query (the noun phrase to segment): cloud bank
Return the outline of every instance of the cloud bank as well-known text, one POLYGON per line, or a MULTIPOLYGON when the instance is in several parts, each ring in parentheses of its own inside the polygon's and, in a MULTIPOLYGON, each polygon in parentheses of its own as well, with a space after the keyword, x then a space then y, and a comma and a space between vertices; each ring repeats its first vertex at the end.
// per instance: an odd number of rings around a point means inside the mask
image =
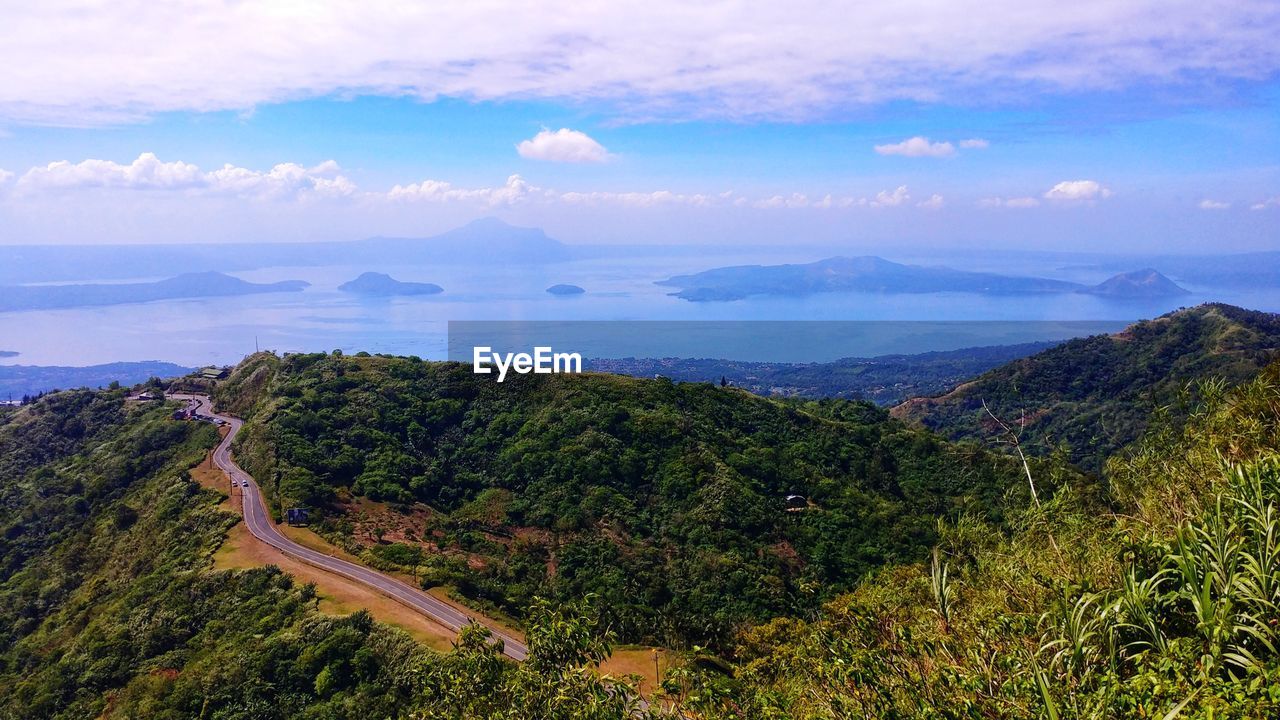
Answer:
POLYGON ((1043 95, 1262 80, 1280 71, 1280 5, 1272 0, 988 0, 980 4, 925 0, 859 5, 821 0, 684 3, 667 0, 588 0, 567 13, 552 13, 537 4, 488 0, 467 3, 319 0, 303 3, 231 3, 209 0, 170 4, 133 0, 50 0, 9 4, 0 33, 0 66, 21 69, 0 75, 0 118, 15 122, 81 125, 135 121, 160 112, 243 110, 262 104, 313 97, 371 95, 478 100, 547 99, 609 103, 622 118, 688 117, 806 119, 852 107, 896 101, 959 103, 1043 95))
POLYGON ((311 168, 292 163, 282 163, 265 172, 229 165, 210 172, 203 172, 195 165, 181 161, 165 162, 149 151, 126 165, 107 160, 89 159, 77 163, 59 161, 31 168, 17 180, 16 190, 21 193, 101 188, 133 190, 183 190, 195 193, 224 194, 247 198, 270 199, 351 196, 356 190, 355 184, 342 175, 339 165, 331 160, 311 168))

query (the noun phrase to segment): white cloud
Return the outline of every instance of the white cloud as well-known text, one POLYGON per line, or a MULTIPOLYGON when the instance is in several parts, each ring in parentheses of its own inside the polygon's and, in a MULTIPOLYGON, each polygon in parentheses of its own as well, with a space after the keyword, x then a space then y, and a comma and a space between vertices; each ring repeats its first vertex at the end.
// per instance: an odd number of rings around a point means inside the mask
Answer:
POLYGON ((939 209, 944 206, 944 198, 939 194, 933 194, 930 198, 921 201, 916 205, 919 207, 932 210, 939 209))
POLYGON ((108 160, 88 159, 78 163, 59 161, 31 168, 17 181, 17 188, 23 192, 60 191, 93 188, 160 191, 183 191, 208 194, 227 194, 256 199, 272 199, 345 196, 355 193, 355 185, 340 173, 340 167, 332 159, 310 169, 294 163, 278 164, 267 173, 230 165, 211 172, 202 172, 198 166, 181 161, 165 162, 152 153, 144 153, 127 165, 108 160))
POLYGON ((557 131, 543 130, 531 139, 520 142, 516 147, 519 155, 524 158, 545 161, 569 163, 595 163, 607 161, 611 156, 602 145, 584 133, 566 128, 557 131))
POLYGON ((94 187, 146 189, 177 189, 198 187, 204 184, 204 178, 197 166, 183 162, 162 162, 152 153, 143 153, 127 166, 109 160, 89 159, 74 164, 68 161, 52 162, 45 166, 32 168, 19 179, 19 186, 23 188, 63 188, 94 187))
POLYGON ((1280 196, 1276 196, 1251 205, 1251 210, 1262 210, 1271 207, 1280 207, 1280 196))
POLYGON ((535 2, 409 3, 392 0, 247 3, 195 0, 176 6, 131 0, 51 0, 6 5, 0 37, 0 67, 23 69, 0 77, 0 119, 78 125, 135 120, 166 111, 247 110, 256 105, 317 96, 370 94, 421 98, 534 99, 605 102, 627 118, 651 116, 805 118, 846 108, 898 100, 953 103, 1046 94, 1270 78, 1280 69, 1280 5, 1271 0, 992 0, 979 4, 927 0, 857 5, 819 0, 690 4, 668 0, 621 0, 590 3, 572 13, 551 13, 535 2))
POLYGON ((949 142, 930 142, 928 138, 920 136, 916 136, 897 143, 878 145, 874 146, 874 151, 881 155, 899 155, 909 157, 948 157, 955 154, 955 146, 949 142))
POLYGON ((1094 180, 1074 180, 1060 182, 1044 193, 1043 197, 1048 200, 1064 202, 1072 202, 1091 201, 1108 197, 1112 194, 1110 190, 1094 180))
POLYGON ((989 147, 989 143, 987 140, 979 138, 972 138, 963 140, 958 143, 959 147, 967 149, 985 149, 989 147))
POLYGON ((880 191, 868 204, 872 207, 893 207, 898 206, 910 200, 910 196, 908 193, 907 186, 903 185, 898 187, 891 193, 887 191, 880 191))
POLYGON ((1007 208, 1022 209, 1036 207, 1041 203, 1035 197, 1024 197, 1004 198, 996 196, 979 199, 977 206, 984 208, 998 208, 1002 207, 1007 208))
POLYGON ((1198 205, 1199 208, 1205 210, 1223 210, 1231 207, 1231 203, 1206 198, 1200 201, 1198 205))
POLYGON ((457 188, 447 181, 427 180, 405 186, 395 185, 386 195, 389 199, 440 202, 464 201, 490 205, 515 205, 532 198, 547 197, 551 195, 550 191, 533 186, 517 174, 512 174, 502 186, 479 188, 457 188))
POLYGON ((787 196, 781 195, 775 195, 766 199, 759 200, 754 203, 755 207, 768 209, 779 208, 802 208, 809 207, 814 205, 806 195, 802 193, 793 193, 787 196))
POLYGON ((7 184, 9 180, 13 179, 15 175, 13 172, 2 169, 0 169, 0 185, 7 184))
POLYGON ((277 199, 293 197, 333 197, 348 196, 355 193, 356 185, 342 175, 336 162, 330 160, 310 169, 294 163, 278 164, 266 173, 229 165, 204 175, 210 191, 231 193, 239 196, 263 199, 277 199))

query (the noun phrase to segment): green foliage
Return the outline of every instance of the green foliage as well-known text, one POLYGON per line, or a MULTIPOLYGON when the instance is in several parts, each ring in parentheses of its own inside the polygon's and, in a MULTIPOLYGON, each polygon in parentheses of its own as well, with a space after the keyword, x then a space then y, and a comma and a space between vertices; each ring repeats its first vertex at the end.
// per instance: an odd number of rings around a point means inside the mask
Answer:
MULTIPOLYGON (((275 380, 265 385, 237 453, 259 479, 279 478, 281 502, 325 507, 326 501, 349 493, 395 505, 424 504, 435 510, 430 524, 413 534, 435 533, 425 577, 519 617, 539 596, 563 602, 598 595, 603 619, 627 641, 720 643, 741 623, 808 611, 880 565, 923 558, 936 539, 934 518, 967 512, 999 522, 1007 509, 1025 502, 1017 467, 997 454, 971 447, 957 447, 895 422, 870 403, 835 401, 783 403, 732 389, 603 375, 511 377, 501 385, 462 366, 400 358, 297 355, 281 359, 275 380), (803 494, 812 507, 787 513, 785 497, 803 494)), ((349 543, 341 511, 333 506, 317 527, 349 543)), ((229 385, 261 372, 262 363, 232 375, 229 385)))
POLYGON ((641 720, 650 716, 630 679, 598 674, 595 667, 610 654, 608 637, 597 634, 598 620, 588 603, 569 603, 559 607, 540 600, 529 611, 528 660, 516 666, 500 658, 500 647, 485 628, 475 624, 464 629, 455 645, 455 652, 433 666, 428 677, 426 698, 416 717, 427 718, 527 720, 604 720, 614 718, 633 718, 641 720))
POLYGON ((1002 433, 982 406, 984 400, 998 417, 1015 426, 1026 423, 1022 446, 1042 455, 1061 445, 1067 447, 1072 461, 1089 470, 1099 471, 1110 455, 1141 437, 1153 412, 1162 408, 1171 421, 1181 421, 1199 399, 1183 397, 1183 389, 1194 382, 1217 377, 1231 386, 1247 380, 1280 355, 1280 319, 1275 315, 1215 304, 1180 311, 1134 325, 1117 335, 1078 339, 988 372, 937 399, 911 401, 895 409, 896 414, 916 421, 953 439, 965 438, 986 441, 1002 433))
POLYGON ((831 604, 814 621, 776 620, 738 635, 737 672, 732 679, 686 672, 683 685, 671 687, 676 702, 706 718, 831 717, 937 718, 1097 718, 1136 717, 1259 718, 1280 716, 1280 472, 1280 364, 1273 364, 1254 380, 1228 393, 1217 383, 1201 390, 1206 402, 1184 420, 1155 426, 1139 446, 1110 463, 1115 513, 1100 516, 1068 489, 1011 521, 1020 530, 1001 538, 979 519, 965 518, 944 530, 933 564, 886 569, 831 604))
POLYGON ((121 393, 57 393, 0 420, 0 461, 13 480, 0 487, 3 574, 0 585, 0 718, 237 718, 241 719, 441 717, 477 720, 484 718, 644 718, 645 712, 629 680, 599 675, 593 668, 609 651, 608 636, 595 632, 602 623, 587 605, 536 604, 529 613, 530 661, 520 666, 506 660, 478 627, 463 632, 457 652, 444 657, 427 651, 403 632, 376 623, 365 610, 337 618, 317 613, 315 586, 299 586, 275 566, 247 571, 212 571, 209 559, 235 518, 216 507, 221 498, 188 479, 186 473, 218 439, 211 425, 170 421, 165 406, 126 412, 121 393))

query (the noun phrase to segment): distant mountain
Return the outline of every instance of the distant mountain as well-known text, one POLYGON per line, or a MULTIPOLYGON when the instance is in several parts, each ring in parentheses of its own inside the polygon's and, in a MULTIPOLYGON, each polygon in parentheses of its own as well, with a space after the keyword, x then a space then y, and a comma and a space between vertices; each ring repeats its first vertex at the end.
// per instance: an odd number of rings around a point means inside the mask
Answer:
POLYGON ((6 366, 0 365, 0 400, 38 394, 58 389, 87 388, 102 388, 115 381, 124 386, 130 386, 144 382, 152 377, 167 378, 178 377, 189 373, 194 369, 171 363, 155 361, 121 362, 82 367, 10 365, 6 366))
POLYGON ((185 274, 155 282, 110 284, 91 284, 0 287, 0 311, 36 310, 146 302, 159 300, 242 295, 259 293, 298 292, 309 286, 307 282, 294 280, 271 283, 253 283, 217 272, 200 272, 185 274))
POLYGON ((549 237, 541 229, 512 226, 499 219, 490 217, 477 220, 461 227, 433 237, 423 238, 402 238, 378 237, 352 243, 341 243, 349 253, 354 244, 362 259, 381 261, 456 263, 487 262, 501 263, 538 264, 570 260, 568 247, 549 237))
POLYGON ((387 274, 372 272, 365 272, 354 280, 344 283, 337 288, 340 291, 369 296, 427 295, 443 293, 443 287, 432 283, 405 282, 397 281, 387 274))
POLYGON ((987 442, 999 433, 995 422, 983 407, 983 402, 1006 423, 1026 426, 1021 439, 1025 446, 1042 453, 1060 444, 1069 445, 1072 460, 1090 469, 1099 470, 1104 458, 1138 438, 1154 408, 1170 406, 1176 415, 1178 395, 1191 382, 1216 377, 1234 385, 1254 377, 1260 369, 1280 356, 1280 315, 1250 311, 1227 305, 1212 304, 1181 310, 1133 325, 1121 333, 1077 339, 992 370, 940 397, 913 399, 892 409, 892 415, 937 431, 953 440, 967 438, 987 442))
POLYGON ((812 263, 765 266, 756 265, 719 268, 693 274, 673 277, 656 284, 680 288, 673 296, 695 302, 728 301, 756 295, 805 295, 814 293, 847 291, 858 292, 905 293, 962 292, 999 295, 1082 292, 1125 297, 1153 297, 1155 293, 1178 294, 1184 291, 1154 271, 1142 271, 1115 277, 1096 287, 1058 280, 902 264, 871 256, 856 257, 832 257, 812 263), (1147 278, 1146 272, 1154 273, 1155 278, 1147 278))
POLYGON ((0 350, 0 357, 17 357, 20 353, 13 351, 0 350))
POLYGON ((1156 270, 1148 268, 1141 270, 1118 274, 1098 285, 1083 291, 1090 294, 1120 298, 1154 298, 1190 294, 1187 290, 1179 286, 1156 270))
POLYGON ((341 242, 276 242, 151 245, 94 245, 72 246, 44 245, 0 245, 0 285, 35 282, 163 276, 180 267, 192 270, 231 272, 268 267, 349 266, 355 258, 370 265, 495 263, 536 264, 559 262, 573 258, 570 248, 537 229, 512 226, 495 218, 484 218, 436 236, 412 238, 379 237, 341 242))
POLYGON ((585 293, 585 290, 580 286, 569 284, 556 284, 546 289, 546 292, 555 295, 575 295, 585 293))
POLYGON ((1073 267, 1080 269, 1114 271, 1137 265, 1147 265, 1160 268, 1166 273, 1185 283, 1218 287, 1280 287, 1280 250, 1220 255, 1180 255, 1134 256, 1102 260, 1098 263, 1073 267))
POLYGON ((852 357, 824 363, 775 363, 712 359, 661 358, 657 359, 588 359, 585 364, 588 370, 644 377, 662 376, 678 382, 718 382, 723 378, 728 384, 760 395, 811 398, 869 399, 879 405, 894 405, 909 398, 946 392, 963 382, 1004 363, 1039 352, 1057 344, 1053 342, 1032 342, 1012 345, 979 347, 914 354, 899 354, 865 358, 852 357))

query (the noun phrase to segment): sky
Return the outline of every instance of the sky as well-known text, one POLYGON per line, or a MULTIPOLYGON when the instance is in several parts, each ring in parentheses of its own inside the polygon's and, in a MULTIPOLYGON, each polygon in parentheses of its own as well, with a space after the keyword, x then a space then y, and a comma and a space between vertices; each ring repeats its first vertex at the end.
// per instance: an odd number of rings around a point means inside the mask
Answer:
POLYGON ((886 251, 894 247, 1189 252, 1280 250, 1280 4, 1274 0, 986 0, 906 0, 892 3, 617 0, 560 4, 476 0, 466 3, 338 2, 10 2, 0 26, 0 244, 344 240, 376 235, 430 235, 486 215, 543 228, 566 243, 844 244, 886 251))

